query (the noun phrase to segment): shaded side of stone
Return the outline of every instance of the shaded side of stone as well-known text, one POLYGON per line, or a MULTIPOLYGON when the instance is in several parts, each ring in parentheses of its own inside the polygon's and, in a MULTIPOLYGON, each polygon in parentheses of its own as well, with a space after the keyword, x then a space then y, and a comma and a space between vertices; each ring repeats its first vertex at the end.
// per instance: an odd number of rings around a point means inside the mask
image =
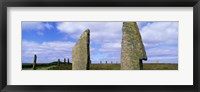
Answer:
POLYGON ((136 22, 125 22, 123 23, 122 34, 122 40, 121 57, 121 69, 124 70, 140 70, 142 67, 142 60, 146 60, 147 58, 146 53, 141 37, 139 30, 139 29, 136 22))
POLYGON ((90 59, 90 45, 89 47, 90 43, 90 31, 88 28, 87 30, 83 32, 78 41, 75 45, 72 50, 72 70, 87 70, 89 69, 90 59))

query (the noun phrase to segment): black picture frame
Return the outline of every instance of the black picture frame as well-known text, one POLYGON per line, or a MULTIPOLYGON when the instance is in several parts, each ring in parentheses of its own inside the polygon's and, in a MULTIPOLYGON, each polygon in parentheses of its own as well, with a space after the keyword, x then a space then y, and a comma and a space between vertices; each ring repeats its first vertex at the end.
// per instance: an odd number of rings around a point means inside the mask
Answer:
POLYGON ((200 87, 199 82, 200 84, 199 61, 199 51, 200 19, 200 0, 1 0, 0 3, 0 57, 0 88, 1 92, 36 92, 34 91, 41 92, 39 91, 46 92, 48 91, 53 92, 59 92, 57 91, 64 92, 70 91, 77 92, 90 91, 107 92, 105 91, 126 92, 200 92, 200 87), (86 7, 90 6, 95 7, 193 7, 193 24, 194 22, 193 29, 193 59, 194 57, 193 63, 194 61, 193 68, 193 75, 194 73, 193 84, 195 85, 183 85, 185 86, 179 85, 132 85, 134 86, 128 85, 120 85, 116 86, 112 85, 86 85, 88 86, 78 85, 75 86, 71 85, 64 86, 58 85, 54 85, 50 86, 46 85, 38 86, 40 85, 7 85, 7 7, 69 7, 67 6, 74 7, 86 7))

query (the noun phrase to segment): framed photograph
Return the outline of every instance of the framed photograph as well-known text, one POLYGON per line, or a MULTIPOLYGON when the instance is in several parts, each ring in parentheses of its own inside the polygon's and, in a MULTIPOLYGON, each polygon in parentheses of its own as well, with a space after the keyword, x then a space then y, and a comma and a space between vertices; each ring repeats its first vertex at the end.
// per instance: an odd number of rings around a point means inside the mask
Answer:
POLYGON ((5 0, 0 2, 0 26, 1 30, 0 61, 0 89, 2 92, 33 91, 96 91, 124 91, 147 92, 158 92, 162 91, 167 92, 198 92, 199 90, 199 52, 199 16, 200 4, 199 0, 138 0, 103 0, 99 1, 89 0, 48 0, 44 1, 40 0, 5 0))

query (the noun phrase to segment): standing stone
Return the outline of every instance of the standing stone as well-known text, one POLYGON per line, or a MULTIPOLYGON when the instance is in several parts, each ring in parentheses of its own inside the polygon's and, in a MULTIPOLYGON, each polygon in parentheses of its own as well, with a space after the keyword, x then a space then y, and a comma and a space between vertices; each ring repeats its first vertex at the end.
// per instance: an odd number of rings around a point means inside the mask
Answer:
POLYGON ((139 29, 136 22, 123 22, 122 35, 122 40, 121 57, 121 69, 124 70, 142 70, 143 67, 142 60, 147 60, 146 52, 142 41, 139 29))
POLYGON ((69 57, 67 62, 69 63, 67 64, 70 64, 69 57))
POLYGON ((58 59, 58 67, 60 64, 60 59, 58 59))
POLYGON ((75 70, 87 70, 89 69, 90 57, 90 45, 89 47, 90 43, 90 31, 88 28, 87 30, 83 32, 75 46, 73 47, 72 52, 72 69, 75 70))
POLYGON ((37 56, 35 53, 34 58, 33 65, 32 69, 35 70, 36 70, 36 66, 37 56))
POLYGON ((64 64, 66 64, 66 58, 64 58, 64 64))

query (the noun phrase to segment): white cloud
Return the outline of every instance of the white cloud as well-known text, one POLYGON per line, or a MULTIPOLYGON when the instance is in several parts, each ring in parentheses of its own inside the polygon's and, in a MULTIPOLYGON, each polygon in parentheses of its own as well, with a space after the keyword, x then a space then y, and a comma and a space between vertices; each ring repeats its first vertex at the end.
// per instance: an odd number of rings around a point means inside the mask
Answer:
POLYGON ((166 45, 177 45, 178 43, 178 22, 155 22, 151 23, 148 23, 139 30, 141 30, 141 34, 143 41, 145 45, 145 46, 149 47, 148 46, 152 47, 150 46, 166 45))
POLYGON ((22 27, 23 31, 27 31, 38 30, 42 30, 46 27, 42 24, 44 23, 38 22, 22 22, 22 27))
POLYGON ((53 25, 52 25, 47 22, 43 23, 45 22, 22 22, 22 30, 25 31, 38 31, 36 33, 41 36, 42 36, 44 35, 43 31, 47 30, 51 30, 53 27, 53 25))
POLYGON ((60 32, 64 32, 70 35, 71 39, 72 38, 78 39, 84 30, 89 29, 90 29, 90 37, 91 41, 95 43, 110 42, 121 40, 121 36, 122 22, 60 22, 62 23, 58 23, 57 28, 60 32))
POLYGON ((37 34, 41 36, 45 35, 44 34, 43 32, 38 31, 37 34))
POLYGON ((57 28, 59 31, 64 32, 70 34, 78 33, 82 33, 86 28, 87 30, 87 26, 85 26, 85 23, 79 22, 60 22, 62 23, 58 23, 57 28))
POLYGON ((154 47, 156 48, 151 48, 147 50, 147 53, 148 57, 154 57, 167 56, 171 56, 169 57, 173 56, 176 56, 176 58, 178 54, 178 50, 177 47, 154 47))
POLYGON ((159 59, 159 61, 166 62, 177 62, 178 54, 178 22, 154 22, 148 23, 140 22, 139 21, 138 26, 140 26, 140 31, 142 38, 144 46, 145 46, 148 59, 148 61, 156 61, 154 60, 159 59))
MULTIPOLYGON (((42 43, 26 41, 25 40, 22 42, 23 54, 25 57, 24 61, 27 58, 32 58, 35 53, 37 54, 40 61, 46 60, 49 61, 57 60, 59 58, 71 58, 71 50, 73 47, 75 43, 73 42, 69 42, 72 38, 76 40, 78 40, 80 36, 85 29, 90 29, 90 43, 91 59, 95 61, 95 60, 99 62, 99 60, 107 60, 120 61, 121 46, 122 28, 122 22, 59 22, 61 23, 57 23, 56 28, 57 28, 59 32, 65 33, 66 37, 62 38, 68 40, 68 42, 60 41, 42 42, 42 43), (42 58, 38 56, 43 56, 43 58, 42 58)), ((154 22, 150 23, 146 22, 137 22, 139 27, 140 27, 140 31, 143 41, 147 53, 148 59, 156 61, 155 60, 154 56, 155 57, 163 57, 163 60, 160 58, 158 59, 164 62, 164 58, 170 62, 169 57, 174 57, 173 60, 177 60, 178 54, 178 22, 154 22)), ((33 24, 31 24, 32 22, 28 23, 25 23, 25 25, 23 25, 25 29, 27 28, 33 30, 40 30, 36 33, 39 35, 44 35, 42 30, 49 30, 53 28, 53 27, 50 23, 33 22, 33 24)))
POLYGON ((107 56, 111 54, 111 52, 115 52, 115 54, 120 54, 121 48, 122 27, 122 22, 60 22, 62 23, 58 23, 57 28, 60 32, 63 32, 67 34, 72 38, 77 39, 79 39, 80 36, 85 29, 90 29, 90 44, 91 58, 93 61, 94 62, 100 62, 97 60, 101 60, 105 59, 109 60, 113 58, 115 61, 119 61, 120 60, 115 60, 120 58, 120 56, 116 56, 119 58, 114 58, 116 55, 113 55, 109 57, 107 56), (100 48, 96 47, 97 44, 100 48))
POLYGON ((23 40, 22 43, 22 48, 23 62, 31 62, 32 64, 32 61, 27 61, 31 59, 27 59, 26 61, 26 58, 32 58, 34 54, 37 54, 38 60, 38 62, 49 62, 56 61, 59 57, 60 59, 65 58, 71 58, 71 53, 72 49, 75 44, 76 43, 70 42, 53 41, 51 42, 44 42, 40 43, 36 42, 23 40))
POLYGON ((44 23, 44 27, 48 29, 49 30, 53 28, 53 25, 52 25, 47 22, 48 23, 44 23))
POLYGON ((115 51, 119 51, 117 52, 121 51, 121 43, 119 42, 117 43, 103 43, 100 49, 98 50, 101 52, 106 52, 115 51))
POLYGON ((91 52, 96 50, 97 49, 92 47, 92 49, 90 46, 90 52, 91 52))
MULTIPOLYGON (((90 29, 90 35, 91 45, 89 46, 93 46, 93 44, 97 44, 101 47, 98 49, 94 49, 99 51, 99 53, 109 55, 108 52, 114 52, 118 54, 120 53, 121 49, 122 26, 122 22, 62 22, 57 25, 57 29, 70 35, 72 37, 70 38, 78 39, 79 37, 85 29, 90 29)), ((137 22, 140 29, 140 31, 147 54, 148 57, 159 56, 163 56, 168 57, 166 56, 172 55, 177 56, 177 52, 178 46, 177 48, 178 40, 178 22, 137 22), (161 46, 166 46, 166 48, 161 48, 161 46)), ((104 57, 108 59, 112 57, 114 57, 117 55, 112 55, 108 57, 104 56, 104 57)), ((95 55, 91 55, 95 57, 97 57, 95 55)), ((94 50, 93 50, 92 54, 93 54, 94 50)), ((101 57, 103 56, 98 56, 101 57)))

